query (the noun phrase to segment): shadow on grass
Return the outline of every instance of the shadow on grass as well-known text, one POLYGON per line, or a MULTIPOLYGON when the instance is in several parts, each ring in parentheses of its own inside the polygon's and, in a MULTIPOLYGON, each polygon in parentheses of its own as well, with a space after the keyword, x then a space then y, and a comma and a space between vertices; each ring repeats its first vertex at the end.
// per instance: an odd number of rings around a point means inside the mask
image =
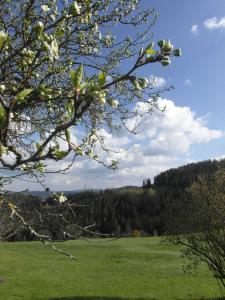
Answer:
MULTIPOLYGON (((217 298, 201 298, 195 300, 225 300, 225 297, 221 297, 217 298)), ((181 299, 176 299, 179 300, 183 300, 181 299)), ((187 298, 187 300, 188 300, 188 299, 187 298)))
MULTIPOLYGON (((116 297, 98 296, 73 296, 69 297, 55 298, 53 298, 47 299, 50 300, 130 300, 131 298, 116 297)), ((136 298, 133 300, 158 300, 155 298, 136 298)))
MULTIPOLYGON (((97 296, 73 296, 69 297, 53 298, 47 299, 50 300, 129 300, 132 298, 115 297, 97 296)), ((225 297, 220 297, 218 298, 201 298, 198 300, 225 300, 225 297)), ((155 298, 136 298, 132 300, 158 300, 155 298)), ((179 300, 178 298, 177 300, 179 300)), ((188 298, 187 300, 189 300, 188 298)))

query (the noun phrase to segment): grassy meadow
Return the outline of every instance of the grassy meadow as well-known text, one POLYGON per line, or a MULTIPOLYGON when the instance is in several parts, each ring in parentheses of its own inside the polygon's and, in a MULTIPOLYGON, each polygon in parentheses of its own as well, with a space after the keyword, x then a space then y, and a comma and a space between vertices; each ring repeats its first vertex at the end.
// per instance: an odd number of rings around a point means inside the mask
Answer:
POLYGON ((219 299, 221 295, 217 284, 206 268, 202 267, 197 274, 187 274, 182 271, 183 261, 180 257, 180 253, 177 247, 161 243, 159 238, 127 238, 104 243, 100 240, 89 243, 82 241, 69 241, 58 246, 76 256, 78 260, 74 261, 45 247, 38 242, 0 243, 0 300, 34 300, 38 299, 47 300, 125 300, 131 299, 148 300, 179 300, 219 299))

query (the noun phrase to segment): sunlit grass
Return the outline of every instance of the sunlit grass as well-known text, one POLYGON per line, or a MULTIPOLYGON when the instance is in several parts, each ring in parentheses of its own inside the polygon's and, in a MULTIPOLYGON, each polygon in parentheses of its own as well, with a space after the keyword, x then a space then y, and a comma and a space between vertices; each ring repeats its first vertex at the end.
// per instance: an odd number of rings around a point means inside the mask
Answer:
POLYGON ((6 300, 11 299, 31 300, 36 299, 48 300, 52 299, 65 300, 101 300, 106 299, 111 300, 144 299, 148 300, 169 299, 189 300, 194 299, 212 299, 221 297, 216 281, 204 267, 196 274, 184 274, 182 267, 183 262, 177 247, 161 243, 159 238, 128 238, 105 243, 100 242, 90 243, 83 241, 71 241, 58 245, 78 258, 75 262, 66 257, 54 252, 37 242, 15 243, 0 243, 0 278, 5 279, 0 285, 0 299, 6 300))

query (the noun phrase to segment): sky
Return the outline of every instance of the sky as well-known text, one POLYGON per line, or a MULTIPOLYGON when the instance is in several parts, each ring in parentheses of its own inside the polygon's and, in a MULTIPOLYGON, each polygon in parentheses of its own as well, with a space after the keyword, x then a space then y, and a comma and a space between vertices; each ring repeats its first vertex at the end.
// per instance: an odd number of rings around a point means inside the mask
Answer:
MULTIPOLYGON (((107 161, 113 158, 119 160, 119 169, 115 172, 95 163, 89 159, 82 158, 78 159, 68 173, 63 175, 55 174, 46 176, 45 185, 56 191, 62 190, 112 188, 127 185, 134 185, 141 186, 144 178, 152 178, 162 171, 192 162, 210 159, 219 159, 225 157, 225 24, 225 0, 190 0, 186 1, 174 0, 167 1, 163 0, 142 0, 143 8, 154 7, 159 14, 158 19, 154 27, 154 37, 156 41, 169 38, 175 46, 182 49, 183 54, 181 58, 175 59, 169 67, 165 68, 160 65, 146 68, 140 73, 151 81, 154 76, 156 87, 164 87, 174 85, 175 89, 165 93, 161 97, 159 104, 166 107, 166 111, 162 114, 155 114, 148 117, 137 135, 132 135, 127 132, 122 132, 114 137, 103 129, 102 133, 108 146, 119 151, 117 155, 113 153, 109 154, 101 153, 101 157, 107 161)), ((10 186, 10 190, 21 190, 27 187, 31 190, 42 190, 39 184, 20 181, 16 181, 10 186)), ((51 162, 51 166, 56 168, 65 166, 68 160, 59 164, 51 162)), ((76 139, 76 131, 73 138, 76 139)))

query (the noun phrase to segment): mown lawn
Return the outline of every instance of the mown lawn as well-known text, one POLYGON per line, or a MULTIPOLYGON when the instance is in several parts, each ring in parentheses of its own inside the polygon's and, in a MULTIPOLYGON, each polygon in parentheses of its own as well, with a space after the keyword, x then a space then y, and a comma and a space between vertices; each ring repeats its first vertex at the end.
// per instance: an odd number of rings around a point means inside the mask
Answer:
POLYGON ((131 299, 148 300, 156 300, 163 299, 168 300, 215 299, 221 297, 217 283, 208 271, 204 268, 194 275, 184 273, 182 269, 183 262, 177 247, 160 243, 160 238, 128 238, 104 243, 100 242, 90 243, 83 241, 71 241, 57 245, 77 256, 78 261, 73 261, 66 257, 54 252, 37 242, 23 243, 0 243, 0 278, 5 279, 0 284, 0 299, 7 300, 33 300, 37 299, 48 300, 123 300, 131 299))

